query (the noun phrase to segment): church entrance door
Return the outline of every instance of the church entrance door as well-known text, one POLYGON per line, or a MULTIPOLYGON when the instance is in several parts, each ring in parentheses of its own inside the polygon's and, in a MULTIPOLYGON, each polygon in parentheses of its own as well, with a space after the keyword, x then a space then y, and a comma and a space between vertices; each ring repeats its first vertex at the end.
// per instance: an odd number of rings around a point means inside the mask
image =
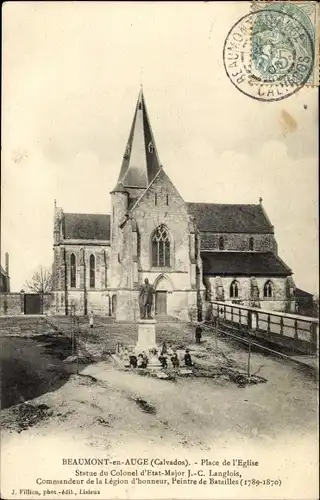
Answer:
POLYGON ((167 314, 167 292, 165 291, 156 291, 155 304, 155 314, 158 316, 167 314))

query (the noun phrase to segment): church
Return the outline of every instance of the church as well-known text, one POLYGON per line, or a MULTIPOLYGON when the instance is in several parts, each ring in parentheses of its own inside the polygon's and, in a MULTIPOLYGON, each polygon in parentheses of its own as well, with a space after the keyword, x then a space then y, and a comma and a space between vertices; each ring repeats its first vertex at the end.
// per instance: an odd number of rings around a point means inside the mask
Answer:
POLYGON ((210 309, 210 301, 216 300, 280 311, 294 312, 295 308, 295 287, 290 269, 279 256, 273 227, 264 209, 261 197, 258 204, 225 204, 185 202, 162 167, 153 134, 142 88, 138 97, 128 141, 125 148, 117 184, 111 192, 111 214, 94 214, 66 213, 55 204, 54 212, 53 313, 58 314, 69 314, 72 307, 78 314, 87 314, 91 311, 125 321, 136 321, 139 317, 139 290, 146 277, 155 289, 154 316, 170 316, 186 321, 204 319, 210 309))

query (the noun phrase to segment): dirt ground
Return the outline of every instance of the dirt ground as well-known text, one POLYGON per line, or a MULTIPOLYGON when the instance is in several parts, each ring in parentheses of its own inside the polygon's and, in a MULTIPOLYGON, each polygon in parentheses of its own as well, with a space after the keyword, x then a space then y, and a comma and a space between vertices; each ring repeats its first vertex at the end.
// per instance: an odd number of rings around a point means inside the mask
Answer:
MULTIPOLYGON (((140 455, 155 450, 165 450, 166 455, 195 451, 208 454, 213 453, 217 446, 228 448, 231 441, 233 446, 272 446, 280 440, 286 442, 296 436, 317 442, 317 383, 314 377, 302 371, 294 364, 253 352, 251 356, 251 371, 261 378, 257 384, 243 386, 229 376, 230 370, 236 373, 246 373, 248 359, 247 350, 236 344, 215 338, 211 331, 206 332, 199 347, 194 344, 191 329, 186 326, 171 326, 180 332, 176 337, 176 346, 189 346, 196 366, 194 376, 176 378, 172 380, 161 380, 129 370, 117 365, 108 353, 118 337, 113 338, 109 330, 108 339, 99 342, 100 333, 90 339, 86 336, 85 349, 97 361, 80 364, 78 375, 75 363, 65 363, 66 358, 70 357, 70 348, 64 349, 54 340, 60 337, 52 335, 50 342, 39 335, 32 339, 1 339, 12 344, 7 348, 8 358, 18 346, 10 372, 14 371, 19 356, 28 358, 28 372, 33 370, 45 381, 33 399, 19 401, 1 411, 2 439, 3 453, 11 455, 16 448, 30 450, 30 442, 36 443, 43 449, 52 445, 53 436, 61 449, 72 451, 76 445, 87 453, 103 453, 114 454, 138 449, 140 455), (55 373, 54 382, 48 382, 49 364, 55 373), (57 382, 57 371, 60 375, 57 382)), ((166 335, 170 326, 166 324, 163 328, 166 335)))
MULTIPOLYGON (((86 332, 85 351, 100 361, 79 365, 80 374, 76 375, 76 365, 63 362, 71 353, 70 344, 67 337, 55 334, 37 335, 32 339, 14 338, 2 339, 3 375, 2 397, 3 407, 10 407, 2 412, 3 424, 9 429, 15 426, 16 414, 10 408, 12 402, 22 403, 36 397, 31 403, 48 405, 52 414, 51 420, 45 422, 45 427, 61 426, 67 430, 69 421, 73 425, 78 419, 80 427, 100 430, 109 429, 116 438, 130 434, 130 430, 147 433, 146 439, 154 441, 165 439, 174 444, 183 443, 189 446, 206 446, 212 428, 216 437, 232 431, 236 434, 249 437, 253 435, 262 438, 273 438, 283 431, 307 432, 316 430, 317 384, 313 377, 302 372, 297 365, 256 353, 251 354, 251 372, 261 377, 259 384, 242 387, 231 374, 245 373, 247 369, 248 354, 246 348, 230 342, 215 338, 210 330, 205 333, 200 346, 195 344, 192 337, 192 330, 187 324, 183 328, 179 325, 164 325, 159 333, 160 341, 167 337, 168 329, 176 328, 174 347, 189 346, 196 368, 193 376, 186 378, 178 377, 174 380, 160 380, 141 375, 116 365, 108 353, 114 346, 117 335, 102 336, 99 332, 86 332), (136 402, 138 397, 155 407, 154 413, 146 415, 136 402), (27 382, 21 386, 23 394, 16 395, 18 380, 27 382), (10 390, 6 390, 9 384, 13 385, 10 390)), ((130 337, 130 328, 126 332, 130 337)))

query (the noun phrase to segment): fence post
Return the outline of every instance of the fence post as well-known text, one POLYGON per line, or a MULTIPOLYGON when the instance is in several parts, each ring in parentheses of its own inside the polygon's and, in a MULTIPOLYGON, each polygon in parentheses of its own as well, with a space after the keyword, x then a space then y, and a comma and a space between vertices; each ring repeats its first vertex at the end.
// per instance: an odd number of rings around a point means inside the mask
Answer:
POLYGON ((72 308, 71 307, 72 315, 72 353, 73 357, 75 354, 75 350, 76 346, 75 341, 75 320, 72 308))
POLYGON ((298 322, 296 318, 294 321, 294 328, 295 330, 294 335, 294 339, 296 339, 297 341, 298 337, 298 322))
POLYGON ((310 323, 310 354, 316 354, 318 357, 319 351, 319 326, 315 323, 310 323))
POLYGON ((71 318, 72 323, 71 336, 71 343, 72 353, 72 357, 74 354, 74 329, 73 318, 71 318))
POLYGON ((283 318, 281 315, 280 320, 280 335, 283 335, 283 327, 284 325, 283 318))
POLYGON ((250 382, 250 369, 251 353, 251 343, 249 340, 248 347, 248 359, 247 370, 248 382, 250 382))
POLYGON ((216 316, 215 329, 215 338, 216 350, 218 347, 218 343, 217 339, 219 323, 219 308, 218 311, 218 315, 216 316))

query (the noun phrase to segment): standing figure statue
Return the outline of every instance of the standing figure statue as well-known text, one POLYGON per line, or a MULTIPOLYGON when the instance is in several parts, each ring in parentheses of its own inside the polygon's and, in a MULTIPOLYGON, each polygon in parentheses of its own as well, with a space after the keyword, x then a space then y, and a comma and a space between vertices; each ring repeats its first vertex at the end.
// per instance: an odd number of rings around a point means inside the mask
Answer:
POLYGON ((139 295, 140 317, 142 319, 152 319, 151 313, 153 302, 153 295, 155 292, 154 288, 150 285, 148 279, 146 278, 144 282, 145 284, 141 286, 139 295))

